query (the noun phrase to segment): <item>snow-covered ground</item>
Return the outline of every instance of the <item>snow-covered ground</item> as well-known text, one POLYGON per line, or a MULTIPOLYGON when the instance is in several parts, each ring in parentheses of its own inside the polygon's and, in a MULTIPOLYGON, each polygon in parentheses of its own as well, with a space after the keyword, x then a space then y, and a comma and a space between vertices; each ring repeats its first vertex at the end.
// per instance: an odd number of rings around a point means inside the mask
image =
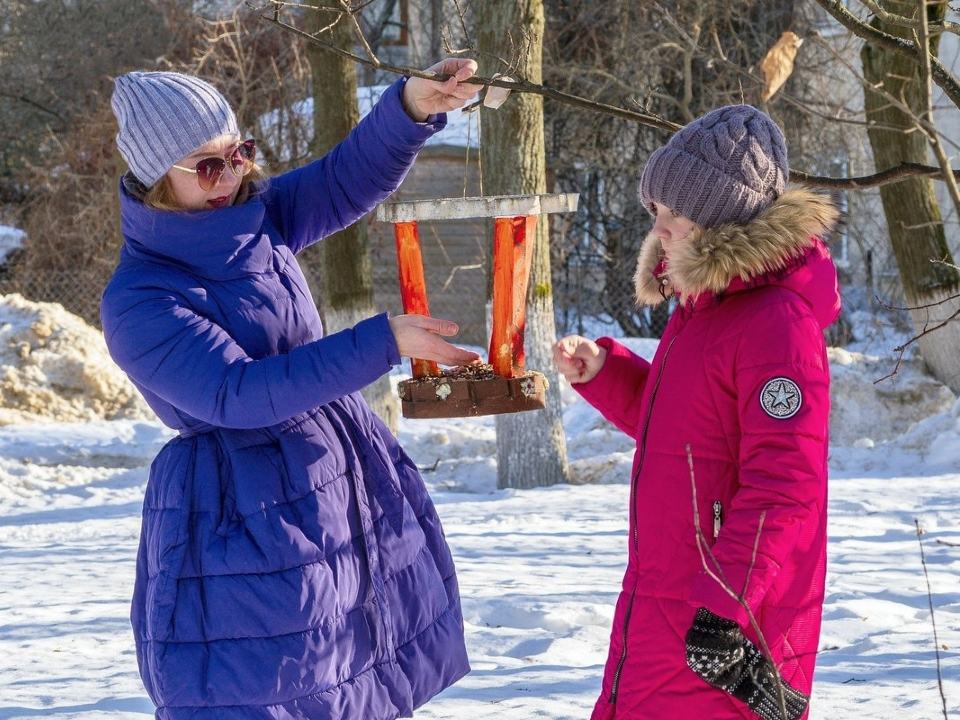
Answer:
MULTIPOLYGON (((831 352, 834 371, 834 440, 831 453, 830 560, 823 630, 811 719, 933 719, 960 716, 960 404, 909 360, 894 379, 873 383, 893 368, 890 338, 880 338, 872 348, 861 344, 831 352), (938 653, 943 693, 938 683, 938 653)), ((400 436, 431 488, 458 564, 472 673, 416 713, 419 720, 510 720, 586 718, 598 691, 615 599, 626 556, 627 499, 631 444, 564 385, 565 423, 574 484, 526 491, 496 489, 494 424, 491 418, 435 421, 401 421, 400 436)), ((140 684, 128 618, 143 489, 150 460, 171 434, 151 419, 41 423, 37 419, 0 428, 0 719, 148 719, 153 709, 140 684)), ((649 357, 655 347, 651 341, 631 341, 637 351, 649 357)), ((0 302, 0 329, 9 310, 0 302)))

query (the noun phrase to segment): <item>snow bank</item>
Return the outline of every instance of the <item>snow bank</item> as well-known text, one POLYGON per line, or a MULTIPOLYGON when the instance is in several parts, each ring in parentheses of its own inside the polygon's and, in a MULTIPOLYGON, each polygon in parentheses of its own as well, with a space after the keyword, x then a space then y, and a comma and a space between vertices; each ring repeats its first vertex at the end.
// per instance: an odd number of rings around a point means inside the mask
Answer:
POLYGON ((828 352, 831 366, 831 416, 830 420, 831 444, 844 446, 851 445, 871 446, 875 443, 891 440, 905 434, 919 422, 929 417, 950 411, 956 399, 951 391, 927 372, 921 359, 916 357, 902 359, 899 366, 894 358, 883 358, 832 347, 828 352))
POLYGON ((110 359, 101 333, 58 304, 30 302, 17 293, 0 297, 0 425, 46 422, 75 422, 128 419, 155 419, 154 415, 125 375, 110 359))

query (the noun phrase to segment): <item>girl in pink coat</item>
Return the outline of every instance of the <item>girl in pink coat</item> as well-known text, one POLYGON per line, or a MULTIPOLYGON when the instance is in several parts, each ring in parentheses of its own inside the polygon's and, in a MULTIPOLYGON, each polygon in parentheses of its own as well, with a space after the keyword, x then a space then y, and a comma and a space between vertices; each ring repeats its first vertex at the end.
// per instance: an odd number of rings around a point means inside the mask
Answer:
POLYGON ((825 579, 829 373, 823 330, 838 317, 840 302, 835 269, 822 239, 839 215, 829 200, 801 187, 786 187, 789 173, 784 135, 768 116, 747 105, 720 108, 687 125, 651 156, 641 179, 640 198, 656 221, 640 252, 635 280, 640 304, 677 303, 651 364, 610 338, 563 337, 553 349, 559 370, 607 419, 637 439, 631 489, 628 565, 617 605, 602 689, 592 720, 657 720, 677 718, 796 720, 806 715, 817 652, 825 579))

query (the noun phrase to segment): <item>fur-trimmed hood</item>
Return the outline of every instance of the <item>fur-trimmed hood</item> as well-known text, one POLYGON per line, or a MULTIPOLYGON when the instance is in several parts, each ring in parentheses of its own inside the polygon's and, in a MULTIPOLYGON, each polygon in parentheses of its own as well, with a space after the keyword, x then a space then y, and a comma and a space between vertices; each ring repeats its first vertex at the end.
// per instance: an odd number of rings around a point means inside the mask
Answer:
POLYGON ((680 255, 668 267, 660 240, 649 234, 640 251, 635 277, 636 300, 640 305, 656 305, 674 293, 688 301, 695 301, 702 295, 717 295, 760 284, 769 276, 772 282, 801 264, 810 253, 819 250, 830 258, 820 238, 836 224, 840 214, 829 198, 803 187, 791 186, 779 199, 746 224, 727 224, 707 229, 695 229, 687 243, 683 244, 680 255))

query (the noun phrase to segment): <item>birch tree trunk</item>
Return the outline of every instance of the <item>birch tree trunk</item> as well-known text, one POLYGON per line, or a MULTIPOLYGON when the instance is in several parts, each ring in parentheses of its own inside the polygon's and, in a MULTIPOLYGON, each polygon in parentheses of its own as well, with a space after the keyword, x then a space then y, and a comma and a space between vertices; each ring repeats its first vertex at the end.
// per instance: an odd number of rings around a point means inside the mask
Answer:
MULTIPOLYGON (((944 227, 932 180, 911 179, 881 187, 880 194, 894 253, 898 264, 905 297, 916 334, 945 320, 960 308, 960 301, 957 297, 960 275, 956 269, 935 261, 953 262, 946 240, 944 227)), ((904 162, 928 163, 929 157, 928 146, 923 134, 916 129, 916 121, 881 94, 867 90, 865 94, 866 115, 869 125, 868 134, 877 169, 892 167, 904 162)), ((925 89, 917 63, 903 56, 867 43, 860 52, 865 76, 870 83, 881 84, 888 95, 901 99, 919 116, 926 106, 925 89)), ((960 394, 960 322, 954 320, 944 327, 918 340, 920 353, 933 375, 955 393, 960 394)), ((909 14, 914 5, 887 1, 884 6, 895 12, 909 14)), ((875 18, 873 24, 890 34, 904 36, 905 29, 886 25, 875 18)), ((938 47, 934 38, 929 51, 936 57, 938 47)))
MULTIPOLYGON (((310 269, 312 276, 322 278, 318 288, 314 288, 315 298, 323 316, 326 334, 350 327, 375 314, 372 273, 366 224, 362 220, 302 252, 298 260, 310 269)), ((356 64, 352 61, 308 43, 307 54, 312 74, 312 83, 314 132, 311 153, 315 158, 326 154, 359 123, 356 64)), ((389 376, 385 375, 361 392, 373 411, 396 435, 398 419, 398 401, 393 393, 389 376)), ((341 47, 351 48, 353 38, 346 20, 337 25, 328 39, 341 47)), ((321 12, 308 12, 308 32, 315 32, 328 25, 333 14, 321 12)), ((341 9, 338 0, 313 0, 312 6, 341 9)))
MULTIPOLYGON (((548 216, 540 216, 537 223, 529 285, 525 345, 526 367, 544 374, 548 380, 547 401, 545 410, 496 416, 498 484, 500 488, 525 488, 545 486, 568 481, 568 473, 559 388, 559 378, 552 359, 552 346, 556 338, 550 265, 548 216)), ((525 93, 512 96, 497 110, 481 109, 481 161, 484 193, 488 195, 544 194, 546 186, 543 110, 541 96, 525 93)), ((542 82, 542 45, 545 20, 542 0, 476 0, 475 5, 478 47, 481 53, 517 60, 519 72, 529 81, 542 82), (520 31, 527 33, 528 44, 524 44, 520 31)), ((480 74, 503 71, 481 56, 480 74)))

